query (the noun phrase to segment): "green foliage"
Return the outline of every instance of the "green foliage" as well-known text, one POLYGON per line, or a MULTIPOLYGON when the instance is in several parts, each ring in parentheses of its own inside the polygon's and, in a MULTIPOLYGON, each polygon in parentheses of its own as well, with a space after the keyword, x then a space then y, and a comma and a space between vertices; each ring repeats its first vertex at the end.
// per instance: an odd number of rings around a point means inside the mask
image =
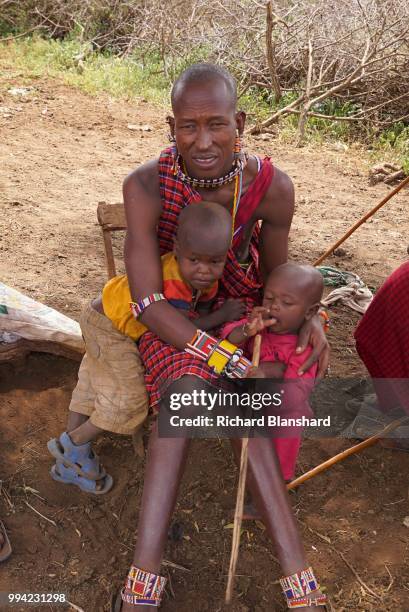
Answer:
POLYGON ((399 122, 394 124, 386 130, 383 131, 379 136, 378 144, 375 149, 389 152, 395 160, 397 160, 402 166, 405 173, 409 175, 409 126, 405 126, 404 122, 399 122))
MULTIPOLYGON (((61 78, 67 83, 93 94, 104 90, 114 97, 126 97, 130 99, 144 98, 161 106, 169 104, 169 92, 172 81, 184 68, 198 61, 212 61, 209 48, 203 45, 192 48, 188 54, 164 65, 159 53, 140 47, 132 54, 125 58, 121 58, 106 51, 102 53, 95 52, 89 42, 81 42, 81 26, 62 41, 42 38, 37 34, 2 45, 0 40, 0 65, 12 65, 23 72, 25 77, 34 78, 46 75, 61 78)), ((320 143, 334 140, 348 142, 360 140, 373 148, 375 157, 383 157, 403 165, 405 172, 409 175, 409 127, 402 122, 395 124, 377 136, 368 129, 364 129, 359 122, 339 121, 310 117, 306 128, 305 137, 307 142, 320 143)), ((250 122, 262 121, 297 98, 299 94, 296 90, 285 92, 278 104, 274 100, 273 91, 252 86, 240 98, 239 107, 247 112, 250 122)), ((339 117, 348 117, 360 111, 360 106, 349 102, 341 104, 338 99, 327 99, 313 108, 312 112, 339 117)), ((299 118, 297 113, 281 117, 276 127, 281 138, 286 141, 292 141, 296 132, 299 118)))
POLYGON ((11 45, 0 47, 0 55, 18 68, 23 69, 28 77, 39 77, 45 74, 54 77, 62 77, 66 83, 76 86, 90 93, 105 91, 116 97, 139 98, 143 97, 155 103, 164 104, 168 102, 168 81, 164 76, 158 59, 153 56, 146 58, 144 64, 131 57, 124 59, 107 54, 94 53, 88 43, 81 43, 78 39, 73 37, 63 41, 47 40, 35 36, 14 41, 11 45))

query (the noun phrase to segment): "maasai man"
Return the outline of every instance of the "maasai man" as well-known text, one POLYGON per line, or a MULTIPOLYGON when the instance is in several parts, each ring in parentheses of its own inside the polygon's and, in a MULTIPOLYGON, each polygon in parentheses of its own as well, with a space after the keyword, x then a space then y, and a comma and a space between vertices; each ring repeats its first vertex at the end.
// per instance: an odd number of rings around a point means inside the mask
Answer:
POLYGON ((409 414, 409 262, 405 262, 387 278, 385 282, 377 292, 355 332, 356 347, 358 353, 373 379, 375 389, 378 399, 380 409, 386 412, 399 406, 409 414))
MULTIPOLYGON (((288 176, 273 166, 268 158, 247 157, 240 146, 246 115, 236 109, 237 98, 235 80, 224 70, 214 65, 198 64, 187 69, 176 81, 172 90, 173 117, 168 119, 174 144, 156 159, 139 167, 126 178, 123 189, 128 228, 125 245, 125 264, 132 296, 138 306, 141 320, 158 337, 151 350, 161 354, 157 370, 170 381, 166 394, 186 392, 204 387, 213 373, 206 360, 200 361, 196 327, 161 297, 162 283, 161 254, 172 250, 179 210, 195 201, 210 198, 232 212, 234 231, 232 245, 222 279, 219 299, 238 298, 245 300, 248 309, 259 302, 263 276, 287 259, 288 235, 294 208, 293 186, 288 176), (190 355, 185 350, 189 344, 190 355)), ((147 611, 159 603, 165 580, 158 576, 170 522, 186 460, 190 440, 182 438, 160 438, 155 426, 150 438, 135 554, 122 596, 113 608, 122 612, 147 611)), ((308 564, 270 439, 256 438, 249 442, 249 488, 277 553, 285 579, 282 584, 290 606, 297 597, 306 611, 319 610, 323 602, 318 585, 308 564)), ((300 369, 305 370, 320 358, 319 373, 323 374, 328 364, 328 346, 319 319, 316 315, 302 329, 299 339, 299 353, 310 344, 314 347, 311 356, 300 369)), ((235 454, 240 453, 241 440, 233 440, 235 454)), ((168 409, 162 396, 162 409, 168 409)))

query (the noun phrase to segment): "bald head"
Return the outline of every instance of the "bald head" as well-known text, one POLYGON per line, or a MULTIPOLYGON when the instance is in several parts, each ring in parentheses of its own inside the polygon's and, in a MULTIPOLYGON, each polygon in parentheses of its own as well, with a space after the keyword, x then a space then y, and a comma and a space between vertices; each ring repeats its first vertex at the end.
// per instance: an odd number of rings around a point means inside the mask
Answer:
POLYGON ((179 216, 177 234, 177 241, 182 248, 185 247, 205 253, 220 253, 229 249, 231 239, 232 221, 230 213, 223 207, 217 203, 206 201, 191 204, 183 209, 179 216))
POLYGON ((191 66, 181 73, 173 85, 171 93, 171 100, 172 108, 174 112, 183 96, 183 94, 189 86, 199 86, 203 87, 212 85, 217 83, 219 87, 224 87, 225 96, 230 99, 233 109, 236 110, 237 98, 237 88, 235 79, 229 72, 220 66, 207 63, 198 63, 191 66))
POLYGON ((313 266, 305 264, 300 264, 292 262, 288 262, 275 268, 268 278, 267 285, 275 279, 283 279, 289 287, 291 287, 293 292, 304 296, 306 302, 311 305, 321 301, 324 285, 323 278, 320 272, 313 266))

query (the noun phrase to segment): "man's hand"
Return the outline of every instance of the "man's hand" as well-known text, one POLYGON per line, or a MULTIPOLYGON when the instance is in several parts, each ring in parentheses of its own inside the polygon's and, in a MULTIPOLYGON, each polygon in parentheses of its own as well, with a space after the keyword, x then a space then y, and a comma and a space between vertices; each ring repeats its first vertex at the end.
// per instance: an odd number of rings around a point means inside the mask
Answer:
POLYGON ((296 353, 301 354, 305 351, 308 345, 311 345, 313 350, 310 356, 297 372, 300 376, 310 369, 317 360, 319 364, 317 378, 323 378, 327 369, 329 364, 330 348, 324 331, 321 322, 320 317, 317 315, 304 323, 299 332, 296 353))
POLYGON ((241 319, 245 315, 246 307, 244 302, 238 299, 228 298, 221 307, 218 311, 223 318, 223 322, 228 322, 235 321, 241 319))

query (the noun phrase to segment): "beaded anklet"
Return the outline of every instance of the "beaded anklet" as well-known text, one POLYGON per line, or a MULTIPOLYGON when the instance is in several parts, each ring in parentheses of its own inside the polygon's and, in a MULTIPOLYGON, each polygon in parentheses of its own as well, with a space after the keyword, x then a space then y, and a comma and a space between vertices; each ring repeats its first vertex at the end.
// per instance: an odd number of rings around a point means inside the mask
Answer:
POLYGON ((164 577, 148 572, 134 566, 131 566, 130 570, 126 579, 125 586, 121 591, 121 597, 123 601, 132 605, 147 605, 159 607, 162 598, 162 594, 167 581, 164 577), (126 594, 126 590, 131 592, 126 594))
POLYGON ((321 594, 313 595, 319 590, 320 586, 315 576, 311 566, 294 574, 280 579, 280 584, 287 601, 287 605, 289 609, 299 608, 311 606, 322 606, 326 605, 327 599, 326 595, 321 594))

